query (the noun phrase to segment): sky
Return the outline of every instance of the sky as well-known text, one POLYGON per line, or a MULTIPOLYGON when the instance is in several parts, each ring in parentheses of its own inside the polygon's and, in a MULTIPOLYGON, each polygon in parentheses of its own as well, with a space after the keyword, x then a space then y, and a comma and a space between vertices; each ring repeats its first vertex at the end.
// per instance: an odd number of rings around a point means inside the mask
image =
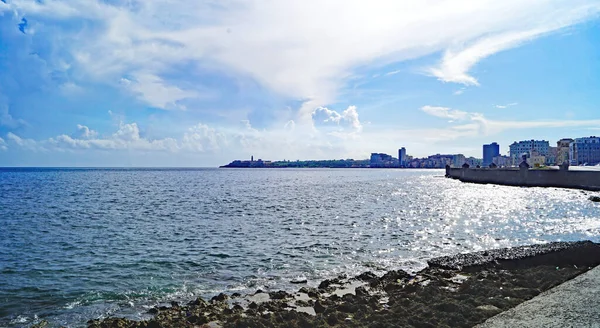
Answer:
POLYGON ((506 155, 510 142, 540 138, 554 144, 563 137, 600 136, 600 0, 531 1, 443 0, 404 1, 398 0, 263 0, 150 0, 0 0, 0 166, 155 166, 208 167, 222 165, 236 159, 260 158, 272 160, 368 158, 372 151, 397 155, 398 148, 405 146, 409 155, 420 157, 440 153, 482 157, 482 144, 498 142, 506 155))

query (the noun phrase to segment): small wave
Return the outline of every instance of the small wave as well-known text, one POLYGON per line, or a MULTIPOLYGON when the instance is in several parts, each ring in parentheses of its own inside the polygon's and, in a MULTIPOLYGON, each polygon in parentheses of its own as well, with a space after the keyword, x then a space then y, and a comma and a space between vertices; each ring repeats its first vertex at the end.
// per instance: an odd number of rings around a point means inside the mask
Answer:
POLYGON ((233 256, 227 254, 221 253, 209 253, 208 256, 222 258, 229 258, 233 256))

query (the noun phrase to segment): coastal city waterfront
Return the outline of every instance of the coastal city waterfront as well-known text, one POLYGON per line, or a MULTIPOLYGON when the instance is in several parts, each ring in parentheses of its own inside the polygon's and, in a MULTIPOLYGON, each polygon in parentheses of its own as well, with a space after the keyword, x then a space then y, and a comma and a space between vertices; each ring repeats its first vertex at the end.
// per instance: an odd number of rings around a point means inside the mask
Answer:
POLYGON ((529 166, 535 168, 558 166, 565 164, 576 166, 596 166, 600 164, 600 137, 592 136, 574 139, 564 138, 556 142, 556 146, 550 146, 550 142, 545 140, 525 140, 512 143, 509 147, 507 155, 502 155, 499 144, 495 142, 483 145, 482 157, 467 157, 462 154, 437 154, 422 158, 415 158, 407 154, 407 150, 403 147, 398 150, 397 157, 384 153, 372 153, 369 159, 359 160, 350 159, 328 160, 317 160, 275 161, 259 159, 255 160, 253 155, 250 160, 236 160, 220 167, 225 168, 314 168, 318 167, 339 168, 442 168, 449 167, 459 168, 466 164, 470 167, 517 167, 524 159, 529 166))

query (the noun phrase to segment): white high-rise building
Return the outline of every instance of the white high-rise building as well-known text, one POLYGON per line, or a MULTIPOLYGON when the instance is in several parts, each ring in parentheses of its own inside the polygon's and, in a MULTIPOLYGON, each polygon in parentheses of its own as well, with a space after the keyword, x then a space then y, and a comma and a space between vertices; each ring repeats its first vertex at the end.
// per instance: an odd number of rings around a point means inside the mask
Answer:
POLYGON ((548 156, 549 152, 549 142, 545 140, 527 140, 523 141, 515 142, 509 146, 510 150, 510 156, 513 161, 513 164, 518 165, 523 154, 527 154, 528 158, 534 151, 538 154, 542 156, 548 156))

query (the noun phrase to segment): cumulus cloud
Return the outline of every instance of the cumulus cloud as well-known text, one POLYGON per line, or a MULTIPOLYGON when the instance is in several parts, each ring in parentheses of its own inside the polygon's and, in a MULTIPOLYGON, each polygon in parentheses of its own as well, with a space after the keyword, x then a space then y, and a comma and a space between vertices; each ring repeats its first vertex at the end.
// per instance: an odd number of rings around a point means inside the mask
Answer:
POLYGON ((354 67, 394 63, 440 52, 444 53, 441 62, 424 70, 442 81, 474 85, 480 82, 469 72, 480 61, 496 53, 596 16, 600 10, 600 3, 581 0, 555 1, 485 0, 474 2, 469 0, 412 2, 390 0, 362 1, 331 0, 326 3, 314 0, 222 2, 215 6, 212 1, 198 2, 161 0, 138 2, 133 6, 120 2, 72 0, 38 2, 30 1, 10 1, 8 6, 15 14, 51 24, 56 21, 83 20, 93 29, 67 30, 73 24, 52 24, 60 32, 60 43, 68 59, 73 58, 72 71, 82 78, 107 83, 118 83, 122 78, 129 81, 125 88, 151 105, 160 108, 179 108, 181 101, 203 94, 199 86, 191 86, 172 74, 174 68, 187 65, 186 74, 199 74, 207 67, 231 75, 249 77, 275 92, 296 99, 312 100, 311 106, 303 106, 298 119, 310 120, 313 107, 332 103, 354 67))
POLYGON ((91 129, 86 126, 79 124, 77 124, 77 128, 78 132, 73 136, 76 137, 84 139, 92 139, 97 137, 98 136, 98 132, 91 129))
POLYGON ((325 107, 318 107, 312 111, 312 118, 315 123, 319 125, 322 123, 333 123, 337 126, 343 128, 348 128, 355 132, 361 132, 363 127, 360 121, 356 106, 350 106, 345 110, 341 114, 334 110, 329 109, 325 107))
POLYGON ((26 139, 22 138, 11 132, 8 132, 6 138, 7 136, 7 140, 13 143, 17 146, 27 150, 35 151, 40 150, 44 150, 44 148, 43 147, 39 147, 37 142, 35 140, 31 139, 26 139))

